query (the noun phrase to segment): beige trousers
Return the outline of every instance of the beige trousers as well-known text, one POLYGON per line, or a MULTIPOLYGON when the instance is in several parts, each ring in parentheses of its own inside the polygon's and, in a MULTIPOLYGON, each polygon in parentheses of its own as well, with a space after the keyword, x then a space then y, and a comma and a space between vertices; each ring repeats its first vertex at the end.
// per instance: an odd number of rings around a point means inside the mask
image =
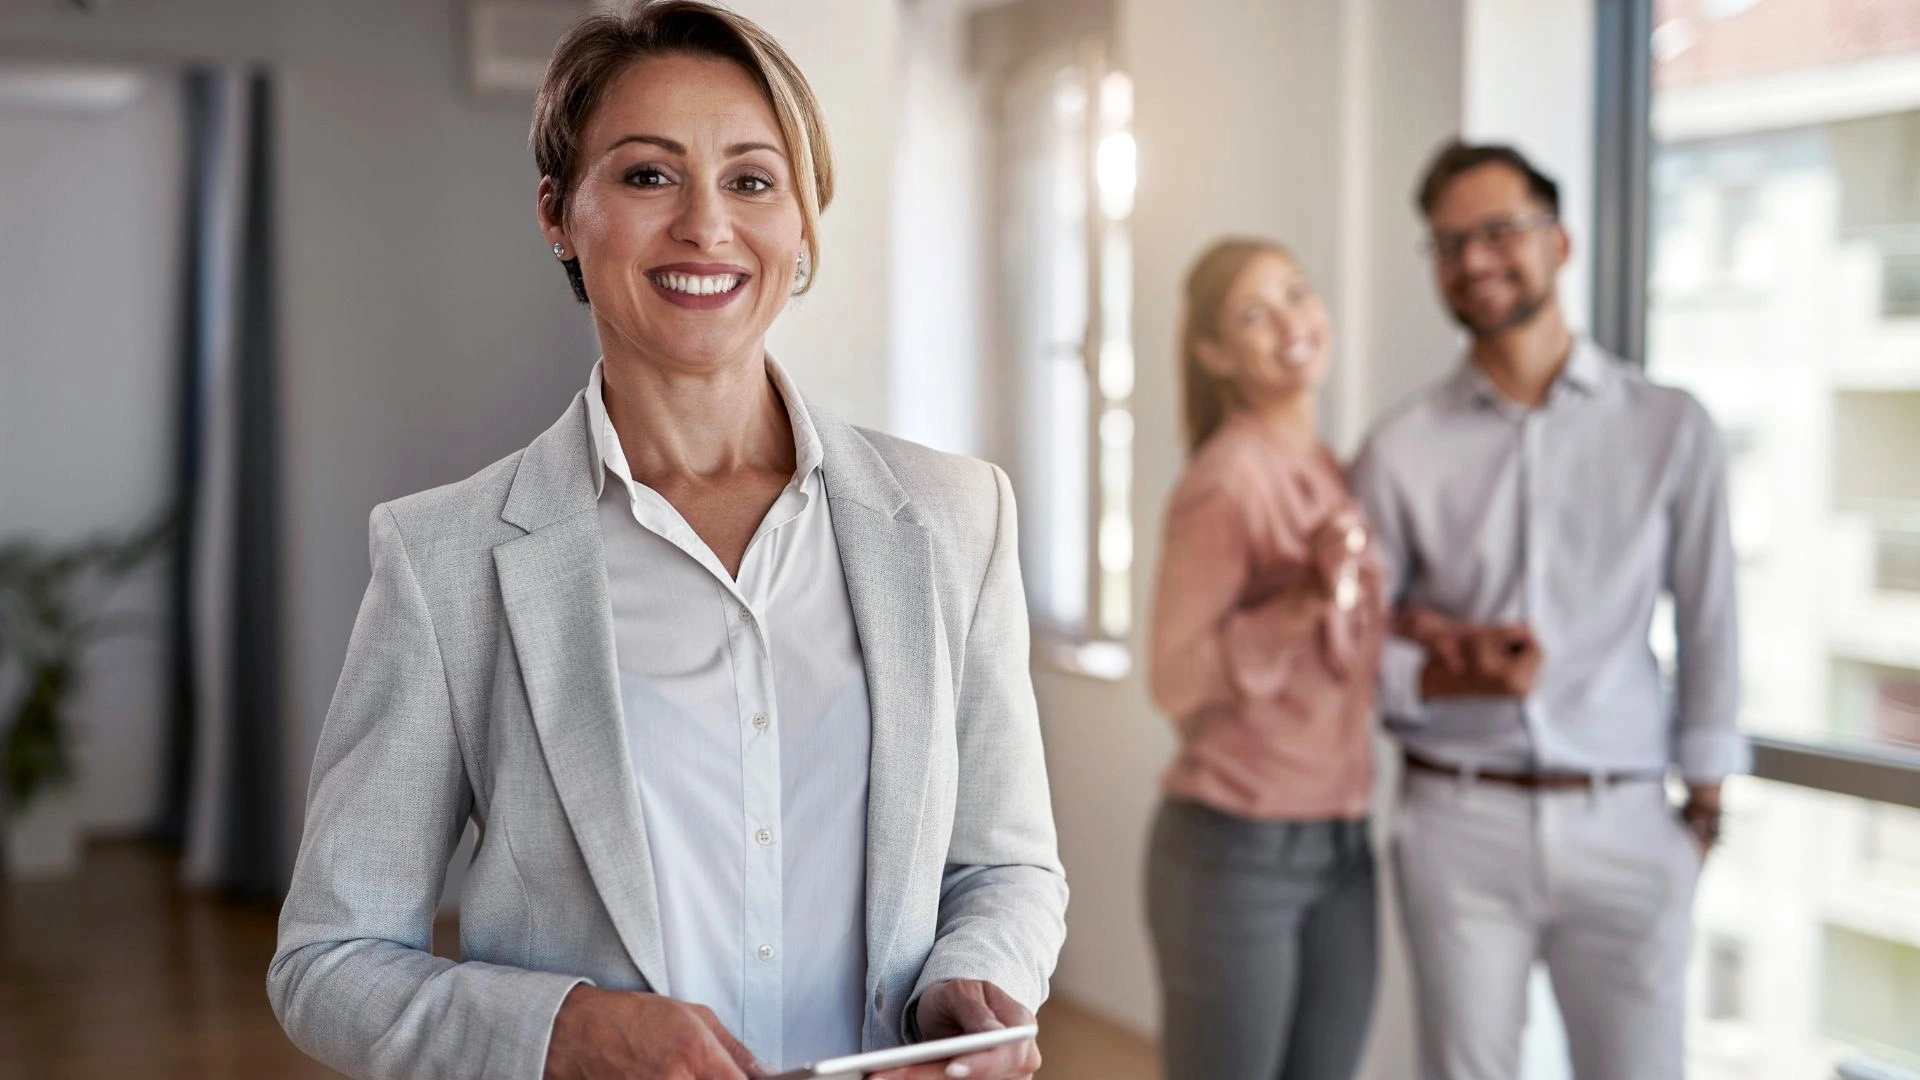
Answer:
POLYGON ((1701 857, 1658 782, 1640 781, 1605 788, 1533 792, 1505 784, 1410 771, 1395 831, 1394 853, 1413 963, 1425 1075, 1430 1080, 1517 1080, 1529 977, 1535 962, 1545 963, 1564 1022, 1573 1073, 1578 1080, 1680 1080, 1683 1074, 1684 991, 1693 895, 1701 857))

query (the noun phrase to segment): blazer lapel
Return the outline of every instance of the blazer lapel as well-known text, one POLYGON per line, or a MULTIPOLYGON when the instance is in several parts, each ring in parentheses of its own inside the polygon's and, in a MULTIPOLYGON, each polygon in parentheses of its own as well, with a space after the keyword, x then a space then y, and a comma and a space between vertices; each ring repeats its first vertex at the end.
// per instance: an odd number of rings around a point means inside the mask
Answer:
POLYGON ((582 399, 577 397, 572 409, 526 450, 501 516, 529 533, 493 549, 507 621, 540 743, 562 805, 596 888, 635 966, 655 992, 669 993, 654 872, 633 768, 626 743, 619 696, 611 612, 582 399))
POLYGON ((931 538, 927 529, 912 518, 912 506, 884 461, 858 431, 810 407, 822 444, 822 466, 833 524, 867 676, 872 728, 866 863, 867 998, 872 1001, 886 971, 909 884, 919 863, 930 768, 941 715, 952 710, 951 687, 938 673, 948 651, 933 588, 931 538))

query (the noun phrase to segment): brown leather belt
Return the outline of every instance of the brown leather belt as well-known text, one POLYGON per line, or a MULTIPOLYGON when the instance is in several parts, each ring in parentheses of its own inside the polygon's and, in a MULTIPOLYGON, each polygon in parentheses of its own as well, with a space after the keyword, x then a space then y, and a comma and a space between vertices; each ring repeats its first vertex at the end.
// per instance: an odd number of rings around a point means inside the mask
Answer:
POLYGON ((1477 780, 1504 784, 1530 790, 1562 790, 1662 780, 1664 774, 1648 772, 1597 773, 1551 772, 1518 773, 1495 770, 1473 769, 1437 762, 1409 752, 1404 755, 1408 766, 1413 769, 1456 777, 1470 776, 1477 780))

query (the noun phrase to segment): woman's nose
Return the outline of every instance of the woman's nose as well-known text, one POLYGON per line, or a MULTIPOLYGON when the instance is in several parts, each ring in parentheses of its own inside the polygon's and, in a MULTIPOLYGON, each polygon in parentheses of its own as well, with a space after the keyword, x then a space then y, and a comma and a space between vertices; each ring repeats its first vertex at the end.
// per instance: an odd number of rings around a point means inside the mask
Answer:
POLYGON ((718 193, 700 185, 689 185, 682 199, 680 208, 669 230, 670 238, 702 250, 710 250, 731 238, 731 224, 725 203, 718 193))

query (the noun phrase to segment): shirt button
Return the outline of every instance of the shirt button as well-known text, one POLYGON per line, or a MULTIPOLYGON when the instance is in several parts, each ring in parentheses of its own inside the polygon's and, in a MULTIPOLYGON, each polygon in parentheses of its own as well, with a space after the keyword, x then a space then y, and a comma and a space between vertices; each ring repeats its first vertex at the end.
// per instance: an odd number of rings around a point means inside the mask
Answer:
POLYGON ((750 609, 746 606, 742 605, 739 610, 740 619, 743 624, 751 624, 753 620, 753 615, 750 609))
POLYGON ((774 839, 773 833, 768 829, 762 828, 755 835, 756 842, 762 846, 767 846, 772 844, 774 839))
POLYGON ((757 950, 758 957, 764 961, 769 961, 775 956, 775 949, 770 945, 762 944, 757 950))
POLYGON ((769 725, 769 718, 764 714, 757 714, 752 719, 752 726, 758 731, 766 731, 769 725))

